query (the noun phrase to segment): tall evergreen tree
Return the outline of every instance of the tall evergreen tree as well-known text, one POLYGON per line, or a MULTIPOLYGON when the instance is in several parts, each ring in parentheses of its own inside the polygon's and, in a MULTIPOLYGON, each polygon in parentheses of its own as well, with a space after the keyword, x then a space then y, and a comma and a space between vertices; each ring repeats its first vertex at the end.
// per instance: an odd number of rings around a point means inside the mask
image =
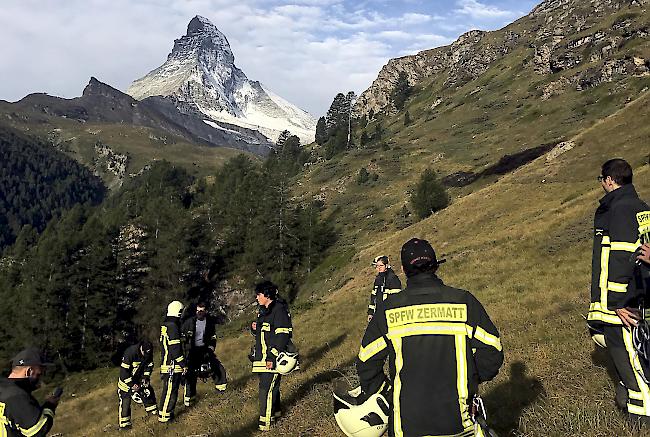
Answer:
POLYGON ((316 143, 322 146, 327 141, 328 137, 326 124, 325 117, 319 117, 316 127, 315 140, 316 143))
POLYGON ((411 196, 411 204, 413 209, 420 219, 424 219, 433 213, 446 207, 449 202, 449 197, 443 184, 438 179, 434 171, 430 169, 426 169, 422 174, 411 196))
POLYGON ((403 109, 406 101, 410 95, 412 89, 408 82, 408 74, 404 71, 400 71, 394 88, 391 94, 391 99, 393 104, 395 108, 399 111, 403 109))

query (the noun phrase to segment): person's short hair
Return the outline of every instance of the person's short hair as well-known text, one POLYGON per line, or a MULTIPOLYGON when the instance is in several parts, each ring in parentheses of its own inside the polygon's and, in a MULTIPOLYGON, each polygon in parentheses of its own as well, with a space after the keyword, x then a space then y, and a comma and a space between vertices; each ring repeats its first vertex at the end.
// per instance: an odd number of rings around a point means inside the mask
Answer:
POLYGON ((609 176, 617 185, 627 185, 632 183, 633 179, 633 170, 629 163, 623 159, 619 158, 609 160, 602 165, 601 171, 601 175, 605 178, 609 176))
POLYGON ((275 300, 277 296, 278 292, 278 287, 272 282, 268 280, 256 284, 255 289, 255 294, 262 294, 266 297, 270 299, 275 300))
POLYGON ((203 308, 207 310, 208 308, 208 306, 206 302, 204 301, 200 301, 196 304, 196 308, 203 308))
POLYGON ((375 257, 372 264, 375 265, 379 263, 380 261, 386 266, 390 265, 389 264, 389 260, 388 256, 384 255, 380 255, 380 256, 375 257))

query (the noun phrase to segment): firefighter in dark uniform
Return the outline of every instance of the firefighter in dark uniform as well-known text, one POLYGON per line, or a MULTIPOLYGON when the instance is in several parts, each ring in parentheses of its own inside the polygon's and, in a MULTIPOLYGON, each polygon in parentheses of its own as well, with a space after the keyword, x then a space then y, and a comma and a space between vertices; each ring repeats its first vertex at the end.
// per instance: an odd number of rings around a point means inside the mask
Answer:
POLYGON ((183 351, 181 341, 181 324, 180 319, 184 307, 182 303, 178 301, 173 301, 168 305, 167 316, 161 327, 160 341, 161 345, 161 368, 162 390, 159 408, 159 421, 164 423, 168 422, 174 418, 174 410, 182 377, 186 374, 186 369, 183 351))
POLYGON ((280 384, 281 376, 275 369, 275 362, 278 355, 282 352, 287 351, 291 344, 292 330, 292 325, 287 303, 278 296, 278 290, 276 285, 269 281, 265 281, 255 285, 256 298, 260 308, 256 322, 252 323, 251 327, 256 339, 253 353, 251 357, 253 373, 259 373, 259 402, 260 408, 259 429, 263 431, 269 430, 272 422, 281 416, 280 391, 280 384))
POLYGON ((591 302, 587 319, 591 334, 596 343, 606 348, 614 363, 621 384, 617 384, 616 404, 630 415, 630 420, 650 423, 650 386, 645 382, 650 375, 641 375, 635 370, 640 368, 633 344, 632 331, 640 317, 639 309, 643 292, 634 279, 636 253, 641 244, 649 242, 650 228, 650 208, 638 196, 632 183, 633 175, 631 166, 623 159, 612 159, 603 164, 598 178, 605 193, 596 211, 594 221, 594 238, 592 264, 591 302))
POLYGON ((375 313, 378 303, 384 302, 386 298, 391 295, 400 292, 402 287, 401 281, 394 272, 389 264, 389 258, 383 254, 374 258, 372 264, 375 268, 377 272, 370 298, 370 302, 368 306, 368 321, 370 321, 375 313))
POLYGON ((21 351, 12 361, 12 370, 8 378, 0 378, 0 436, 5 437, 31 436, 38 437, 45 437, 53 425, 55 411, 60 397, 52 395, 45 400, 44 404, 40 405, 31 393, 38 387, 41 377, 45 371, 45 366, 50 364, 43 362, 41 353, 37 349, 31 348, 21 351))
POLYGON ((127 429, 132 426, 131 419, 131 400, 133 394, 137 394, 141 399, 147 413, 154 415, 158 415, 154 389, 150 384, 150 380, 153 369, 153 345, 147 340, 144 340, 134 345, 128 347, 124 352, 121 364, 118 385, 119 409, 118 407, 119 425, 121 429, 127 429))
POLYGON ((406 288, 386 301, 377 311, 366 329, 356 364, 363 396, 367 397, 380 391, 386 380, 383 370, 385 358, 389 360, 392 408, 389 417, 389 435, 395 437, 432 436, 485 436, 481 429, 475 429, 470 410, 473 396, 478 394, 478 384, 493 379, 504 361, 499 333, 480 302, 470 292, 447 286, 435 275, 439 264, 433 249, 427 241, 414 238, 405 243, 401 250, 401 260, 407 279, 406 288))
POLYGON ((189 407, 195 398, 197 379, 202 365, 209 364, 210 368, 210 373, 215 385, 215 389, 219 392, 225 391, 227 386, 225 369, 215 354, 217 338, 216 331, 216 320, 208 314, 206 303, 201 302, 196 305, 196 315, 187 319, 183 324, 182 332, 185 344, 185 351, 187 359, 186 365, 188 370, 185 378, 184 395, 184 404, 189 407))

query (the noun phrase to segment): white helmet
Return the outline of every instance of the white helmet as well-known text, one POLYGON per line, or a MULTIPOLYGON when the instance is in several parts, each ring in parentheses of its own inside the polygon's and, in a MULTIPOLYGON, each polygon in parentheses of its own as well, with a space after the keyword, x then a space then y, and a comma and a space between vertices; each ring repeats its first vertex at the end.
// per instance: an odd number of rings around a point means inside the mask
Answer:
POLYGON ((281 352, 278 356, 276 360, 276 369, 278 373, 282 375, 286 375, 290 373, 295 370, 299 369, 298 354, 297 352, 281 352))
POLYGON ((141 393, 140 391, 136 391, 132 392, 132 396, 131 397, 134 402, 138 404, 142 404, 143 402, 142 396, 148 397, 151 396, 151 389, 148 387, 144 387, 141 389, 141 393))
POLYGON ((390 411, 389 396, 390 386, 385 382, 378 392, 372 395, 364 402, 360 403, 358 398, 361 393, 360 386, 352 390, 348 390, 349 386, 343 381, 339 381, 334 384, 333 394, 335 418, 338 425, 347 437, 379 437, 383 435, 388 427, 388 419, 390 411))
POLYGON ((179 301, 173 301, 168 305, 167 310, 167 316, 170 317, 181 317, 184 307, 183 303, 179 301))

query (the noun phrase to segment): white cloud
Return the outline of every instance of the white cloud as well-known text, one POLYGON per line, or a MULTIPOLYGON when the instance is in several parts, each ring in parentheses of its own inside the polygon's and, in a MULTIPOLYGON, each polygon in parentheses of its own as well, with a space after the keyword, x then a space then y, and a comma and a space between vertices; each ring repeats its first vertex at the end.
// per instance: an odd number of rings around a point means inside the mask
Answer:
POLYGON ((498 7, 485 5, 476 0, 458 0, 458 7, 456 10, 457 13, 470 16, 479 19, 488 19, 501 18, 514 17, 517 12, 499 9, 498 7))
POLYGON ((30 92, 45 92, 66 97, 78 96, 91 75, 123 91, 133 81, 162 64, 177 38, 184 34, 189 20, 195 15, 202 15, 211 20, 229 39, 238 66, 253 80, 258 80, 283 97, 318 116, 325 112, 336 93, 353 90, 359 93, 368 87, 390 58, 450 43, 460 34, 468 30, 467 16, 480 23, 506 17, 510 12, 473 0, 441 3, 417 0, 388 1, 383 0, 238 0, 68 0, 61 2, 34 0, 3 0, 0 22, 0 38, 3 42, 3 59, 0 65, 0 99, 16 100, 30 92))

